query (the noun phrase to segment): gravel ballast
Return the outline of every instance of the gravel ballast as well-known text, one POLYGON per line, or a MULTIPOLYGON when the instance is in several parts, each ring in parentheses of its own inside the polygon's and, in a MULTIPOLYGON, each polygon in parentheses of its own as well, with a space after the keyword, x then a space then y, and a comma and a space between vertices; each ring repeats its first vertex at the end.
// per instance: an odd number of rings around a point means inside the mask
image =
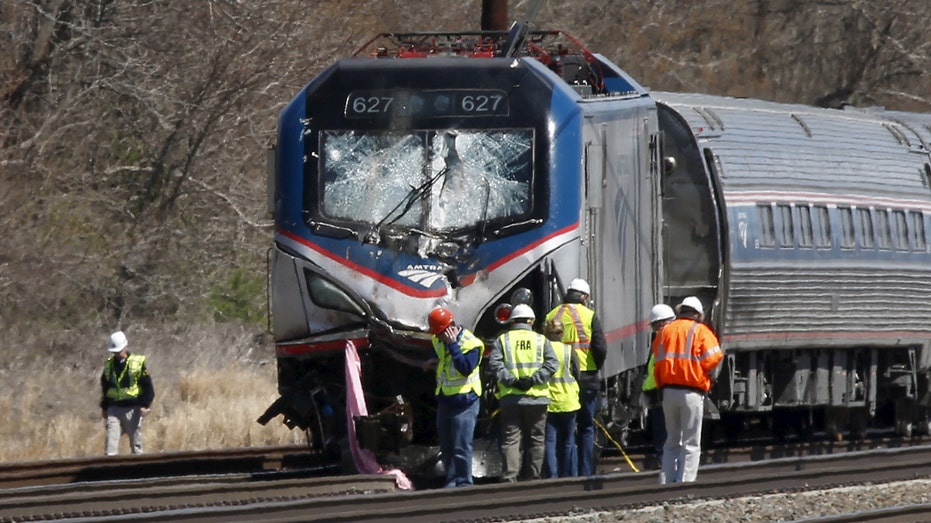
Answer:
POLYGON ((832 516, 884 508, 927 503, 931 502, 931 480, 912 480, 906 481, 845 487, 823 490, 787 493, 778 493, 721 500, 673 501, 659 505, 613 512, 608 511, 580 513, 575 515, 519 520, 513 520, 509 523, 644 523, 675 522, 728 523, 732 522, 755 523, 793 521, 819 517, 832 516))

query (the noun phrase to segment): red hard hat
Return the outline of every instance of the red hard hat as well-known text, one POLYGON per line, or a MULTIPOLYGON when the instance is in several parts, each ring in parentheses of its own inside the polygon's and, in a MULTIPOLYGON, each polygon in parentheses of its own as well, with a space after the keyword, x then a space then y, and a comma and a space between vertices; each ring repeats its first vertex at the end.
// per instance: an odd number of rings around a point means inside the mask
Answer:
POLYGON ((448 309, 440 307, 431 311, 428 317, 429 328, 429 332, 434 335, 438 334, 447 328, 452 323, 453 315, 448 309))

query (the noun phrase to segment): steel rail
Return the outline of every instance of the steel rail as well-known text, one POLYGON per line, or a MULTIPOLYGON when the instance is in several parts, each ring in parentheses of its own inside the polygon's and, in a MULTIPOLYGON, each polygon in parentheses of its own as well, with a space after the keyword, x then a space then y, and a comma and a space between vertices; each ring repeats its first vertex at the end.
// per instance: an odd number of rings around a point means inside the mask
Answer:
POLYGON ((143 477, 176 476, 207 473, 232 473, 280 470, 286 468, 317 466, 323 462, 321 456, 309 451, 306 446, 277 446, 273 447, 238 448, 215 450, 193 451, 105 457, 100 456, 29 462, 0 463, 0 489, 37 485, 48 485, 90 481, 129 480, 143 477))
POLYGON ((824 516, 792 521, 787 523, 899 523, 913 521, 931 521, 931 504, 926 503, 880 508, 871 510, 852 512, 830 516, 824 516))
POLYGON ((931 447, 874 450, 835 455, 778 459, 758 462, 703 466, 695 483, 658 485, 656 472, 609 474, 587 478, 555 479, 521 483, 477 486, 469 488, 406 492, 372 493, 319 497, 259 499, 253 496, 238 503, 199 505, 179 501, 159 503, 140 492, 136 508, 118 513, 97 512, 85 519, 69 519, 73 523, 84 521, 119 521, 152 522, 178 521, 215 522, 246 521, 260 522, 318 521, 335 522, 376 522, 499 521, 638 507, 663 503, 687 502, 701 498, 725 498, 779 491, 804 491, 865 482, 877 483, 926 477, 931 469, 931 447))
POLYGON ((0 499, 0 521, 69 520, 83 516, 101 520, 148 512, 166 512, 177 508, 253 504, 311 497, 325 498, 339 496, 365 495, 395 490, 395 483, 392 477, 370 475, 270 480, 258 479, 250 475, 211 476, 198 477, 150 479, 127 482, 95 482, 47 487, 12 489, 4 491, 0 499))

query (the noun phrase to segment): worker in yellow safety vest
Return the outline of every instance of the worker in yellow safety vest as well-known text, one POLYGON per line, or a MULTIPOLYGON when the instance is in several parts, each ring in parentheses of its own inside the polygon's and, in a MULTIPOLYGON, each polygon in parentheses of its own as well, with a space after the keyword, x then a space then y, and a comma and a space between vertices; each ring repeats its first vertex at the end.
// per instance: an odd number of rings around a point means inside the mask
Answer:
POLYGON ((109 338, 107 349, 111 356, 106 362, 100 378, 102 396, 100 404, 102 416, 106 423, 106 440, 105 453, 110 456, 118 454, 120 439, 123 433, 128 435, 132 454, 143 454, 142 418, 148 414, 155 394, 151 377, 146 366, 146 357, 140 354, 132 354, 128 349, 128 339, 123 331, 115 331, 109 338))
POLYGON ((489 357, 489 368, 495 377, 497 384, 496 396, 499 400, 499 415, 502 436, 501 451, 505 468, 503 478, 506 482, 540 478, 544 455, 546 413, 550 402, 548 382, 558 366, 558 360, 549 341, 531 328, 536 315, 529 305, 517 304, 512 310, 510 316, 511 328, 496 339, 489 357))
POLYGON ((435 371, 436 376, 437 424, 441 460, 445 470, 445 486, 450 488, 473 485, 472 462, 474 430, 480 406, 481 386, 479 367, 485 344, 471 332, 454 321, 452 313, 448 309, 440 307, 432 310, 428 316, 428 324, 436 357, 424 363, 424 371, 435 371))
MULTIPOLYGON (((641 389, 647 401, 647 418, 656 454, 656 459, 661 468, 663 449, 666 438, 665 420, 662 405, 662 399, 653 376, 655 361, 651 349, 647 364, 646 376, 641 389)), ((652 307, 649 319, 654 338, 658 335, 662 328, 677 317, 671 306, 664 304, 657 304, 652 307)))
POLYGON ((589 284, 581 278, 576 278, 570 282, 563 304, 558 305, 547 314, 546 320, 556 319, 562 323, 564 327, 562 342, 572 344, 578 358, 580 369, 580 401, 581 407, 576 417, 577 433, 578 471, 579 476, 589 476, 595 473, 594 452, 595 415, 598 405, 601 384, 599 374, 607 354, 607 346, 603 330, 598 317, 592 309, 587 306, 591 292, 589 284))
POLYGON ((547 322, 544 328, 544 334, 550 341, 559 362, 558 368, 549 381, 550 402, 547 413, 545 440, 545 453, 544 464, 546 477, 575 477, 577 473, 576 461, 575 422, 577 413, 580 408, 579 393, 579 367, 576 352, 571 345, 560 342, 564 329, 562 323, 554 318, 547 322))

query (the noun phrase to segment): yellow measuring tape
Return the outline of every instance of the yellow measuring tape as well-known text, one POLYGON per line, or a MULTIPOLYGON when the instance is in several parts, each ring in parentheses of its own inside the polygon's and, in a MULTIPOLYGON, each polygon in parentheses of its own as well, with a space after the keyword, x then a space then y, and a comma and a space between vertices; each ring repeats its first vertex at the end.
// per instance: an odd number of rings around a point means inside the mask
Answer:
MULTIPOLYGON (((618 449, 621 453, 627 463, 634 472, 641 472, 632 461, 626 453, 621 445, 615 440, 611 436, 606 428, 597 420, 593 420, 596 425, 602 430, 608 440, 612 442, 618 449)), ((498 414, 500 409, 496 409, 491 415, 492 418, 498 414)))
POLYGON ((630 467, 634 472, 641 472, 635 465, 618 442, 612 438, 608 431, 598 420, 594 420, 595 424, 602 430, 608 440, 612 442, 618 449, 630 467))

